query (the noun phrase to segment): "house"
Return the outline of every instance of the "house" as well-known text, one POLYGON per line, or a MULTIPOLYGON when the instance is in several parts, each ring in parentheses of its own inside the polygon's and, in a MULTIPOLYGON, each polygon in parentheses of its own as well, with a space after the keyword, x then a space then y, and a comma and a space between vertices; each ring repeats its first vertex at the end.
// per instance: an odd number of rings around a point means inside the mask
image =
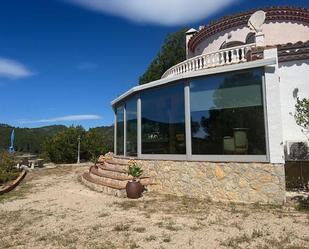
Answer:
POLYGON ((134 87, 111 102, 115 115, 115 157, 118 162, 124 162, 132 157, 143 166, 145 172, 155 179, 155 184, 149 189, 163 193, 208 198, 217 201, 280 203, 285 202, 285 145, 290 141, 305 141, 306 137, 296 123, 293 116, 297 97, 309 97, 309 9, 290 7, 271 7, 259 11, 254 10, 223 18, 198 29, 190 29, 186 34, 186 47, 187 59, 169 69, 163 74, 161 79, 147 84, 134 87))

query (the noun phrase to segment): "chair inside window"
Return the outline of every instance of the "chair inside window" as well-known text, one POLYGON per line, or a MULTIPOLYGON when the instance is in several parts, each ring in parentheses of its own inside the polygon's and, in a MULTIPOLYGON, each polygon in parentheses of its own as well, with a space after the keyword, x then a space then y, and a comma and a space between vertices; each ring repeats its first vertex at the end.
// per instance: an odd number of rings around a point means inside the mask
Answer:
POLYGON ((248 152, 248 146, 247 129, 243 128, 235 128, 233 133, 233 137, 229 136, 225 136, 223 139, 223 146, 224 154, 247 154, 248 152))

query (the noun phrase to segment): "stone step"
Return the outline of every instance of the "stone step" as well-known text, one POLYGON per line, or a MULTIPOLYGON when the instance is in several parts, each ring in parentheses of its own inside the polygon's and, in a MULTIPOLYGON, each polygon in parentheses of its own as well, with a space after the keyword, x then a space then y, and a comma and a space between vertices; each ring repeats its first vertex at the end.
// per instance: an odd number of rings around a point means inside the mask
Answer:
POLYGON ((93 170, 89 172, 90 176, 98 182, 102 183, 102 185, 113 186, 116 188, 121 189, 125 189, 126 185, 128 181, 124 180, 114 179, 107 177, 100 176, 96 174, 98 172, 94 172, 93 170))
POLYGON ((124 189, 120 189, 116 186, 111 185, 103 184, 90 176, 89 172, 85 172, 80 178, 82 183, 91 189, 95 190, 96 191, 105 193, 111 195, 119 197, 126 197, 126 190, 124 189))
MULTIPOLYGON (((92 166, 96 169, 92 169, 97 172, 97 175, 114 179, 123 180, 131 180, 134 178, 126 173, 128 172, 120 172, 108 170, 106 170, 100 167, 92 166)), ((151 178, 148 176, 143 176, 143 175, 139 178, 142 179, 151 178)))
POLYGON ((123 161, 117 161, 117 159, 114 159, 110 160, 106 160, 104 161, 110 164, 113 164, 120 165, 128 167, 128 163, 123 161))
MULTIPOLYGON (((85 172, 81 177, 83 183, 92 189, 101 192, 114 195, 114 196, 125 197, 126 193, 125 187, 126 189, 127 182, 133 179, 133 177, 127 174, 128 170, 128 163, 121 161, 117 161, 115 159, 111 159, 101 158, 101 161, 98 160, 96 164, 90 167, 89 172, 85 172)), ((140 177, 140 181, 142 185, 147 186, 155 184, 153 179, 147 176, 140 177)))
POLYGON ((128 175, 128 174, 124 172, 120 172, 108 170, 106 170, 100 167, 96 167, 94 166, 90 168, 90 171, 95 174, 99 176, 115 179, 120 180, 131 180, 132 178, 132 177, 128 175))
MULTIPOLYGON (((103 182, 104 183, 111 183, 116 185, 120 187, 124 187, 125 189, 126 184, 128 181, 133 179, 132 177, 122 173, 110 171, 105 171, 104 173, 102 172, 103 170, 94 166, 92 166, 89 171, 90 175, 97 179, 98 180, 103 182)), ((141 184, 145 186, 147 185, 151 185, 155 184, 153 180, 150 177, 146 176, 141 176, 140 179, 141 184)))
POLYGON ((108 162, 103 162, 105 163, 97 163, 96 165, 102 169, 105 170, 117 172, 122 173, 127 173, 127 169, 128 167, 123 165, 113 164, 112 164, 108 162))

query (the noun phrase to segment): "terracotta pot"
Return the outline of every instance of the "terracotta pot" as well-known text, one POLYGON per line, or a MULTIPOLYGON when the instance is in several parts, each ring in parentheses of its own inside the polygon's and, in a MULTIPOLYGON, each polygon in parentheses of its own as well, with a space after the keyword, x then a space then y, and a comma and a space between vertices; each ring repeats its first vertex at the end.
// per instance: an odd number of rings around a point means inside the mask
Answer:
POLYGON ((129 181, 126 186, 127 197, 133 199, 135 199, 140 198, 144 189, 144 187, 139 181, 135 181, 133 180, 134 181, 129 181))

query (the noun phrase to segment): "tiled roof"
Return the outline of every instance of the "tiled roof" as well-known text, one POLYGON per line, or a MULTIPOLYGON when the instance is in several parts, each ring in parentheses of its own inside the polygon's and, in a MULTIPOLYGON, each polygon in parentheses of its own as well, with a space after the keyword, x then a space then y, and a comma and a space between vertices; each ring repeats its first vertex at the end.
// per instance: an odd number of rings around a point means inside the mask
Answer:
POLYGON ((303 42, 299 41, 301 42, 294 43, 290 43, 279 45, 277 46, 278 52, 278 58, 279 62, 283 62, 295 60, 300 60, 309 59, 309 41, 303 42))
MULTIPOLYGON (((189 49, 193 52, 198 44, 204 39, 217 33, 231 28, 239 26, 246 25, 250 17, 254 12, 259 9, 255 9, 249 11, 229 16, 224 17, 217 21, 211 23, 207 25, 202 29, 192 36, 190 40, 188 45, 189 49)), ((292 21, 300 22, 309 24, 309 8, 301 8, 286 6, 288 7, 275 7, 261 8, 258 10, 264 10, 266 13, 266 22, 285 21, 287 20, 292 21)))
POLYGON ((278 53, 278 60, 279 62, 283 62, 299 60, 309 59, 309 40, 305 42, 300 41, 296 43, 279 44, 277 45, 262 47, 258 47, 252 50, 252 57, 255 59, 259 59, 263 58, 263 51, 267 48, 273 47, 277 47, 278 53))

